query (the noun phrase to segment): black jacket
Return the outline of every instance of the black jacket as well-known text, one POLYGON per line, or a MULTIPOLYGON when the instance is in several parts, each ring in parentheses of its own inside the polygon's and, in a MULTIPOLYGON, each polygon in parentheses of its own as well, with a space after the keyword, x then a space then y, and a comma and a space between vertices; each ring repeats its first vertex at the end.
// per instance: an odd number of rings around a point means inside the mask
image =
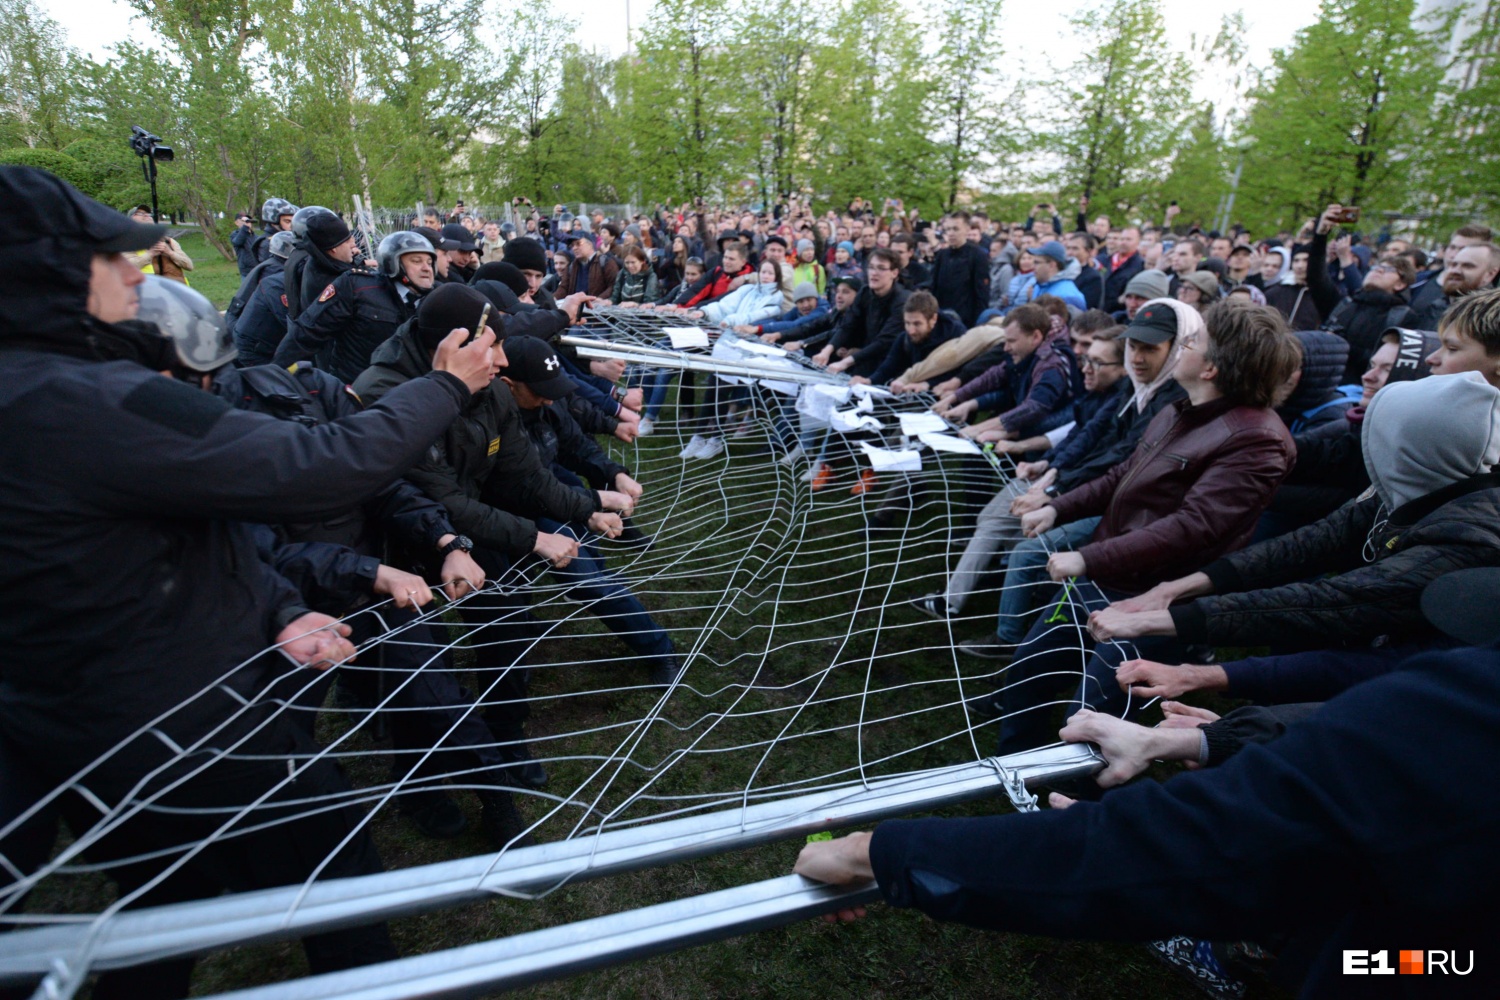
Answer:
POLYGON ((261 282, 273 274, 281 273, 284 269, 284 261, 280 258, 272 256, 262 263, 256 265, 244 276, 240 285, 224 312, 225 323, 230 332, 234 333, 238 321, 261 282))
POLYGON ((279 268, 259 282, 234 326, 232 331, 239 354, 235 361, 236 365, 246 367, 270 363, 287 331, 287 312, 284 288, 285 272, 279 268))
MULTIPOLYGON (((0 729, 56 775, 73 772, 156 717, 172 713, 159 727, 181 746, 190 746, 241 709, 217 684, 221 678, 248 699, 287 664, 279 655, 256 659, 300 608, 295 591, 262 562, 243 519, 306 518, 361 502, 394 481, 451 423, 470 394, 454 376, 435 372, 335 426, 310 428, 233 408, 213 395, 126 360, 102 362, 33 351, 0 350, 0 650, 0 729)), ((125 780, 171 756, 153 736, 105 764, 105 773, 125 780)))
MULTIPOLYGON (((1126 286, 1133 277, 1145 269, 1144 260, 1138 252, 1121 263, 1120 267, 1104 276, 1104 300, 1103 309, 1112 312, 1123 309, 1122 297, 1126 286)), ((1108 260, 1107 256, 1103 259, 1108 260)))
POLYGON ((231 235, 231 245, 235 249, 238 271, 242 278, 247 275, 258 263, 256 255, 256 241, 260 235, 251 230, 237 225, 231 235))
POLYGON ((1356 400, 1340 392, 1339 387, 1344 384, 1345 367, 1350 354, 1349 344, 1336 334, 1320 330, 1302 330, 1295 334, 1302 348, 1301 374, 1296 390, 1277 411, 1294 435, 1319 425, 1342 420, 1344 414, 1356 400))
POLYGON ((1057 490, 1067 492, 1102 475, 1131 456, 1145 429, 1161 410, 1187 395, 1175 379, 1161 386, 1141 410, 1131 401, 1135 390, 1127 377, 1118 381, 1117 399, 1101 408, 1081 431, 1076 431, 1044 456, 1058 471, 1057 490))
POLYGON ((536 409, 521 409, 521 417, 541 464, 546 467, 557 464, 587 480, 596 490, 615 490, 615 477, 622 472, 628 474, 628 469, 611 458, 578 424, 563 401, 558 400, 536 409))
MULTIPOLYGON (((584 494, 563 485, 538 459, 509 388, 498 380, 472 397, 441 438, 406 476, 428 496, 442 504, 456 530, 501 555, 517 559, 535 548, 537 529, 531 517, 545 516, 561 522, 585 521, 599 508, 597 494, 584 494)), ((368 406, 406 382, 431 370, 431 358, 416 338, 414 324, 408 323, 375 351, 370 368, 353 381, 354 392, 368 406)))
POLYGON ((392 279, 360 269, 348 271, 333 281, 297 316, 291 318, 288 332, 273 356, 274 363, 286 367, 296 362, 314 361, 316 366, 351 384, 370 364, 373 351, 392 336, 398 327, 415 313, 417 297, 408 290, 404 296, 401 288, 392 279))
POLYGON ((1205 568, 1216 593, 1170 609, 1179 637, 1188 642, 1249 646, 1268 644, 1320 648, 1335 644, 1367 645, 1382 635, 1399 642, 1429 639, 1434 631, 1419 610, 1422 590, 1440 575, 1462 568, 1500 565, 1500 474, 1490 473, 1459 482, 1401 506, 1385 521, 1380 520, 1381 504, 1373 492, 1343 506, 1325 519, 1225 556, 1205 568))
POLYGON ((936 253, 932 269, 929 284, 941 308, 955 311, 966 328, 976 325, 980 313, 989 306, 989 264, 987 255, 976 243, 966 243, 956 250, 946 246, 936 253))
POLYGON ((936 326, 922 344, 914 344, 904 330, 904 315, 903 320, 903 332, 895 340, 885 358, 870 378, 875 385, 885 385, 914 365, 923 360, 939 345, 963 336, 967 330, 957 315, 947 310, 939 312, 936 326))
POLYGON ((286 266, 287 276, 286 287, 289 317, 294 320, 315 303, 327 287, 340 276, 356 269, 352 264, 333 259, 310 245, 299 242, 287 259, 286 266))
POLYGON ((847 372, 851 375, 870 376, 886 357, 895 341, 904 334, 904 306, 909 292, 899 284, 895 284, 885 297, 877 297, 868 285, 861 290, 834 333, 831 342, 836 349, 846 348, 855 352, 855 363, 847 372))
POLYGON ((1379 348, 1382 334, 1392 327, 1409 327, 1413 314, 1404 292, 1392 294, 1372 288, 1363 288, 1351 297, 1341 300, 1328 315, 1323 328, 1344 338, 1350 346, 1347 362, 1342 374, 1343 384, 1356 384, 1369 367, 1371 357, 1379 348))
POLYGON ((938 919, 1003 931, 1063 937, 1143 941, 1177 935, 1220 941, 1292 937, 1280 952, 1278 975, 1302 981, 1302 997, 1381 997, 1494 996, 1496 972, 1483 958, 1500 934, 1500 913, 1492 904, 1500 879, 1493 857, 1500 820, 1500 797, 1476 791, 1476 768, 1500 755, 1500 652, 1472 649, 1410 658, 1401 669, 1345 692, 1269 745, 1246 747, 1219 767, 1176 775, 1164 783, 1147 779, 1067 809, 971 818, 885 821, 877 827, 868 849, 874 874, 887 903, 917 908, 938 919), (1471 976, 1344 976, 1343 949, 1385 949, 1392 969, 1403 940, 1437 940, 1475 970, 1471 976))

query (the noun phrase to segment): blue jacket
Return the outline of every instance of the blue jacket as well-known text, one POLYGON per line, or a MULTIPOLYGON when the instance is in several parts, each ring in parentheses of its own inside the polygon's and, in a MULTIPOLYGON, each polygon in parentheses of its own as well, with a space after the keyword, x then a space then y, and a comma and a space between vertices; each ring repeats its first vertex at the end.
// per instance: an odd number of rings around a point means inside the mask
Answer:
POLYGON ((239 353, 235 363, 239 367, 248 367, 270 363, 281 341, 287 335, 288 313, 284 291, 285 271, 277 267, 262 278, 233 327, 233 337, 239 353))
POLYGON ((1500 884, 1493 843, 1500 832, 1500 798, 1475 789, 1475 772, 1454 762, 1491 760, 1500 754, 1500 651, 1470 649, 1413 656, 1401 669, 1348 690, 1270 744, 1248 746, 1219 767, 1179 774, 1163 783, 1147 779, 1063 810, 969 818, 886 821, 876 828, 869 855, 881 893, 891 905, 918 908, 934 918, 1000 931, 1079 938, 1143 941, 1181 934, 1208 940, 1261 940, 1288 933, 1278 972, 1300 980, 1303 997, 1452 995, 1495 996, 1494 942, 1500 938, 1500 911, 1491 904, 1500 884), (1399 949, 1408 941, 1430 941, 1425 947, 1457 950, 1460 969, 1474 949, 1474 974, 1462 979, 1374 975, 1353 981, 1343 975, 1343 949, 1399 949))
POLYGON ((760 333, 785 333, 803 324, 808 323, 827 314, 830 308, 826 300, 819 298, 817 304, 811 312, 803 314, 794 307, 774 318, 759 324, 760 333))
POLYGON ((1035 276, 1031 275, 1026 283, 1020 288, 1018 296, 1012 301, 1012 306, 1031 302, 1042 295, 1052 295, 1061 299, 1067 304, 1081 311, 1088 308, 1085 298, 1071 279, 1057 278, 1045 284, 1036 281, 1035 276))

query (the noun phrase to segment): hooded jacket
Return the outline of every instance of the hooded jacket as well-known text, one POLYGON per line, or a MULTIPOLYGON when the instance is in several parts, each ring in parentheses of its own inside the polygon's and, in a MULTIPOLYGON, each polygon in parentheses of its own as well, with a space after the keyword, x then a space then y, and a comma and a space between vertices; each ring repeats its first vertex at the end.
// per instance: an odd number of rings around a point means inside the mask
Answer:
MULTIPOLYGON (((530 553, 535 548, 537 529, 532 517, 545 516, 561 522, 585 521, 599 508, 597 494, 586 494, 563 485, 538 459, 509 388, 498 380, 472 397, 407 477, 432 499, 442 504, 456 530, 492 551, 514 559, 530 553)), ((431 368, 431 357, 418 338, 415 320, 408 322, 374 352, 370 367, 354 381, 353 390, 369 406, 410 380, 422 378, 431 368)))
POLYGON ((1320 425, 1341 420, 1344 412, 1358 400, 1359 393, 1345 394, 1339 390, 1343 384, 1349 345, 1341 337, 1325 331, 1309 330, 1295 333, 1301 347, 1302 359, 1298 384, 1292 395, 1277 410, 1295 436, 1320 425))
POLYGON ((1500 565, 1500 477, 1493 470, 1500 457, 1500 392, 1473 372, 1386 385, 1370 402, 1363 424, 1364 461, 1373 487, 1326 518, 1217 561, 1205 569, 1216 593, 1170 609, 1181 639, 1227 645, 1282 644, 1318 648, 1334 643, 1364 645, 1383 635, 1398 642, 1431 637, 1434 633, 1420 611, 1420 595, 1428 583, 1455 569, 1500 565))
POLYGON ((777 282, 767 283, 748 283, 717 300, 702 306, 705 321, 726 326, 754 325, 781 312, 783 307, 783 295, 781 287, 777 282))
POLYGON ((964 335, 965 327, 957 315, 947 310, 940 310, 934 328, 922 343, 916 345, 904 330, 894 343, 881 365, 869 376, 872 384, 885 385, 929 356, 935 349, 964 335))
MULTIPOLYGON (((62 182, 36 171, 0 167, 0 191, 14 229, 0 229, 0 392, 0 731, 53 779, 65 778, 160 716, 160 731, 185 748, 227 723, 215 740, 231 741, 264 717, 244 705, 287 665, 279 655, 259 657, 283 625, 303 611, 296 591, 261 561, 243 518, 303 518, 361 502, 391 482, 420 456, 470 397, 464 383, 447 373, 431 373, 382 404, 333 426, 310 428, 234 409, 204 390, 158 374, 170 364, 171 342, 143 324, 108 326, 87 313, 92 249, 61 196, 62 182)), ((90 787, 108 796, 174 756, 160 738, 135 738, 91 775, 90 787)))
POLYGON ((785 333, 784 340, 798 340, 791 333, 806 326, 810 326, 812 321, 828 313, 830 308, 825 298, 819 297, 813 309, 808 313, 804 314, 794 307, 773 318, 756 324, 760 333, 785 333))

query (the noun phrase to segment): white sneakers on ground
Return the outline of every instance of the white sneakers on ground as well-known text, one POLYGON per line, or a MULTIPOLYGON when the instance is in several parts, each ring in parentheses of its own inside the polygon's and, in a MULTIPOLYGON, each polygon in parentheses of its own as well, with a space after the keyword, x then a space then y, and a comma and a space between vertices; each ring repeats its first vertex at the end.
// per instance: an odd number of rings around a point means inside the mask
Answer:
POLYGON ((707 459, 716 457, 722 454, 726 448, 723 438, 719 436, 709 438, 702 435, 694 435, 680 453, 680 459, 707 459))
POLYGON ((803 446, 799 444, 792 450, 778 460, 779 465, 790 468, 806 456, 803 446))
POLYGON ((638 423, 637 437, 644 437, 651 436, 654 430, 654 423, 651 418, 643 417, 638 423))

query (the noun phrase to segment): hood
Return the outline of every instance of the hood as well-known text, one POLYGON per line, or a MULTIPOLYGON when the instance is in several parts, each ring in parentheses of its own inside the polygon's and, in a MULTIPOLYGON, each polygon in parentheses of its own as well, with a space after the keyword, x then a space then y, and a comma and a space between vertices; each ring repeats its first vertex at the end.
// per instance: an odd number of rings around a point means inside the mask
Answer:
POLYGON ((1372 485, 1387 511, 1393 512, 1406 504, 1459 481, 1491 471, 1500 460, 1500 392, 1475 371, 1388 384, 1376 394, 1366 409, 1362 430, 1364 460, 1372 485))
POLYGON ((1431 372, 1426 359, 1439 349, 1441 342, 1436 334, 1426 331, 1392 327, 1383 332, 1382 341, 1386 335, 1395 334, 1400 338, 1398 345, 1398 356, 1388 377, 1388 382, 1408 381, 1426 377, 1431 372))
POLYGON ((1144 412, 1154 395, 1169 383, 1181 354, 1180 345, 1185 334, 1197 333, 1200 337, 1205 334, 1206 328, 1201 315, 1196 308, 1172 298, 1153 299, 1141 305, 1141 310, 1153 303, 1165 304, 1173 310, 1177 317, 1178 332, 1168 357, 1159 374, 1149 383, 1141 383, 1127 366, 1126 373, 1135 389, 1126 407, 1134 405, 1139 413, 1144 412))
POLYGON ((1291 264, 1292 252, 1285 247, 1275 247, 1268 250, 1269 254, 1279 255, 1282 263, 1277 274, 1273 280, 1263 282, 1266 287, 1280 283, 1288 283, 1291 279, 1291 264))
POLYGON ((1294 335, 1299 341, 1302 349, 1301 377, 1295 392, 1278 410, 1286 416, 1294 417, 1329 400, 1336 393, 1348 360, 1349 343, 1341 337, 1325 330, 1297 331, 1294 335))
POLYGON ((1058 274, 1056 280, 1072 280, 1077 278, 1081 273, 1082 267, 1076 259, 1069 259, 1068 263, 1058 274))
POLYGON ((421 343, 414 315, 401 324, 390 337, 375 348, 371 355, 371 365, 390 369, 410 379, 422 376, 431 370, 431 359, 421 343))

